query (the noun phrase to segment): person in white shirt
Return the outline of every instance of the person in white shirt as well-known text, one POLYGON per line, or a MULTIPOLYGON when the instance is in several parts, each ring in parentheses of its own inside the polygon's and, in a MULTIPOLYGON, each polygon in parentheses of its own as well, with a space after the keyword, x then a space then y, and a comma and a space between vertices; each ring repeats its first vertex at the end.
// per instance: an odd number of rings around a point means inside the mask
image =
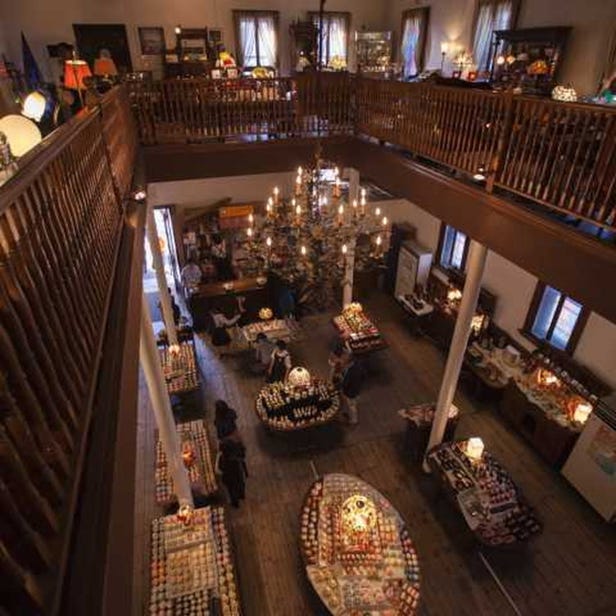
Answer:
POLYGON ((227 329, 237 324, 242 315, 242 312, 237 313, 230 319, 225 316, 220 309, 215 308, 211 311, 212 323, 213 321, 212 343, 216 349, 219 358, 221 358, 229 353, 230 346, 232 342, 232 338, 227 329))
POLYGON ((182 269, 181 274, 181 278, 182 282, 185 287, 192 287, 196 286, 201 283, 202 272, 200 267, 191 257, 182 269))

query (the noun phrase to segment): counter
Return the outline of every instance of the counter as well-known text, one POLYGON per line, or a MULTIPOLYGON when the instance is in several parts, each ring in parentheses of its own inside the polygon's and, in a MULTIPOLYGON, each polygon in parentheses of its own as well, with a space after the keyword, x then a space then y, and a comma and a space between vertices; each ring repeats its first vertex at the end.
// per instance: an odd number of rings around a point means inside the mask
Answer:
POLYGON ((388 500, 374 488, 357 477, 343 474, 327 474, 312 485, 304 501, 300 519, 300 547, 307 575, 314 589, 328 610, 335 615, 388 613, 410 616, 417 613, 420 593, 419 563, 413 543, 404 521, 388 500))

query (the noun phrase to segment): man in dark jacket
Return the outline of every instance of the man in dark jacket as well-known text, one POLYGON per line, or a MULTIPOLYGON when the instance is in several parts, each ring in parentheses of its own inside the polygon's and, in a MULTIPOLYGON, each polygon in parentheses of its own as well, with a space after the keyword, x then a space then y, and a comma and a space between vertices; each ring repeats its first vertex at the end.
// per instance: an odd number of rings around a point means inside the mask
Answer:
POLYGON ((359 395, 364 374, 363 369, 359 362, 351 355, 343 375, 341 390, 342 396, 348 410, 349 424, 358 424, 358 416, 357 399, 359 395))

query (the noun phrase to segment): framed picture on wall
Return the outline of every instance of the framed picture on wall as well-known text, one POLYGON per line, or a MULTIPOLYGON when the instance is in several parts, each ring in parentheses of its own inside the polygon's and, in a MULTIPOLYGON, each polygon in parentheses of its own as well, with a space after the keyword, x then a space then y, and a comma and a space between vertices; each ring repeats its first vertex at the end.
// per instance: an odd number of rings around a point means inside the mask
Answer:
POLYGON ((219 45, 223 45, 223 30, 220 28, 208 28, 208 37, 210 45, 211 46, 216 48, 219 45))
POLYGON ((162 55, 165 49, 165 42, 164 31, 162 27, 139 27, 138 29, 141 52, 142 55, 162 55))

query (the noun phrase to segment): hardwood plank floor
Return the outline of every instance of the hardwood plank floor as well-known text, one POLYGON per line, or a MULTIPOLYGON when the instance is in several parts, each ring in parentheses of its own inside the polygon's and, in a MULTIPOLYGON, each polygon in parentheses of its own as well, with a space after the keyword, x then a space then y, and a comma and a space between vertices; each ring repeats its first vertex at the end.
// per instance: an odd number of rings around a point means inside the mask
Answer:
MULTIPOLYGON (((439 496, 432 479, 421 471, 404 449, 404 425, 396 411, 406 404, 435 400, 444 367, 444 356, 427 340, 410 337, 403 313, 391 298, 377 292, 364 300, 391 346, 368 361, 368 373, 359 403, 360 421, 359 426, 331 425, 310 433, 279 435, 266 433, 253 412, 254 398, 264 381, 247 373, 242 356, 218 360, 201 338, 196 343, 204 381, 204 421, 211 426, 214 400, 221 397, 238 410, 240 429, 248 450, 249 476, 246 501, 239 510, 229 510, 246 616, 297 616, 327 614, 313 593, 303 571, 298 548, 298 514, 306 491, 314 479, 312 462, 319 473, 344 472, 357 475, 375 486, 394 504, 408 524, 419 554, 422 577, 422 614, 428 616, 514 614, 481 560, 480 551, 488 560, 522 614, 542 616, 556 615, 593 616, 616 614, 616 534, 558 473, 549 468, 494 412, 490 405, 469 400, 460 390, 455 401, 462 411, 457 436, 479 435, 510 472, 544 521, 544 532, 522 549, 499 551, 478 546, 449 502, 439 496)), ((303 340, 290 346, 295 363, 325 377, 328 352, 335 336, 327 314, 303 319, 303 340)), ((144 543, 142 608, 147 609, 147 525, 152 516, 160 514, 153 503, 153 420, 141 421, 144 472, 140 476, 141 511, 144 543)), ((145 400, 140 411, 148 416, 145 400)))

